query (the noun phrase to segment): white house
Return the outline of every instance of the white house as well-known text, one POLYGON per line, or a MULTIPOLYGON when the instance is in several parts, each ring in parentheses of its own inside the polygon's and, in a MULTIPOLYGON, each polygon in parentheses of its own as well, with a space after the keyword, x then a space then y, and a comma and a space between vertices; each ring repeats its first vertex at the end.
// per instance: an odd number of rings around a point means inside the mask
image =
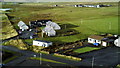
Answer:
POLYGON ((120 47, 120 37, 114 41, 115 46, 116 46, 120 47))
POLYGON ((110 39, 110 38, 97 35, 92 35, 88 37, 88 43, 97 44, 99 44, 106 47, 106 46, 110 46, 109 45, 114 43, 114 39, 110 39))
POLYGON ((41 40, 33 40, 33 45, 45 47, 48 47, 52 45, 52 42, 45 41, 41 40))
POLYGON ((54 28, 50 26, 46 26, 42 31, 42 33, 46 33, 47 36, 55 36, 56 35, 56 31, 53 29, 54 28))
MULTIPOLYGON (((88 37, 88 43, 94 43, 92 44, 96 43, 101 44, 103 42, 101 41, 104 37, 99 36, 95 35, 92 35, 88 37)), ((104 42, 104 44, 105 44, 105 43, 104 42)))
POLYGON ((18 22, 18 24, 19 28, 23 31, 29 29, 29 27, 22 21, 18 22))

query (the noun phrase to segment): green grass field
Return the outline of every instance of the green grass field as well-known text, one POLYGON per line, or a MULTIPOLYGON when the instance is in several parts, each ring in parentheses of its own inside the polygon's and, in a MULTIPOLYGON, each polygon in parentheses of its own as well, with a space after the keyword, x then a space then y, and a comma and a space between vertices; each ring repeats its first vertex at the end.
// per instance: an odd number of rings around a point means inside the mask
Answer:
MULTIPOLYGON (((29 21, 31 21, 43 19, 52 19, 53 21, 62 25, 63 24, 69 24, 66 27, 66 30, 73 29, 80 33, 79 34, 68 36, 53 37, 41 38, 37 38, 37 39, 50 41, 58 43, 74 42, 74 41, 87 38, 90 35, 95 34, 110 33, 115 34, 119 34, 120 36, 120 33, 118 33, 118 4, 113 2, 109 3, 103 3, 106 4, 114 5, 111 7, 93 8, 86 8, 74 7, 72 6, 71 5, 76 4, 81 4, 78 2, 67 2, 63 3, 22 3, 24 4, 13 6, 15 5, 3 5, 3 8, 7 7, 8 8, 13 8, 13 13, 12 11, 9 15, 13 17, 11 20, 16 28, 17 24, 20 20, 23 20, 27 25, 29 21), (61 5, 63 6, 55 7, 53 7, 51 6, 56 4, 61 5), (71 6, 65 6, 65 5, 69 5, 71 6), (68 26, 71 25, 73 26, 68 26), (76 27, 71 27, 74 26, 76 27)), ((24 40, 32 43, 32 39, 27 39, 29 40, 24 40)), ((94 4, 100 4, 98 3, 91 3, 94 4)), ((65 29, 62 29, 63 32, 65 29)))
POLYGON ((91 51, 101 49, 97 47, 83 47, 85 48, 81 48, 74 50, 74 52, 81 53, 83 53, 91 51))

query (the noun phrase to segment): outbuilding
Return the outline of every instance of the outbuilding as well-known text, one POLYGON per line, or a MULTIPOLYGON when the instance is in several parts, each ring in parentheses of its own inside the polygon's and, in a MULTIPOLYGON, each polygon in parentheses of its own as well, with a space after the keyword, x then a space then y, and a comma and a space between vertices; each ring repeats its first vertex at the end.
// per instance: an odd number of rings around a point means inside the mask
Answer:
POLYGON ((52 45, 52 42, 40 40, 33 40, 33 45, 45 47, 48 47, 52 45))
POLYGON ((120 47, 120 37, 114 41, 115 46, 120 47))
POLYGON ((19 21, 21 22, 18 22, 18 27, 23 31, 29 29, 29 28, 23 21, 19 21))

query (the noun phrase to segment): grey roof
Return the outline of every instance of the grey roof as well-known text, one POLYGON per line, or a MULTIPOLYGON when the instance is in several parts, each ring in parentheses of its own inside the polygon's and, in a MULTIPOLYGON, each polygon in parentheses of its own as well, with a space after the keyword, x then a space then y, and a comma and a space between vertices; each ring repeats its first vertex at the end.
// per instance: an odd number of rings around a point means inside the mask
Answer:
POLYGON ((19 28, 20 27, 24 25, 27 25, 22 21, 19 21, 18 24, 19 28))
POLYGON ((54 28, 52 29, 58 30, 62 28, 58 25, 58 24, 54 22, 48 21, 47 23, 46 21, 46 26, 50 26, 54 28))
POLYGON ((40 40, 33 40, 36 41, 48 43, 52 43, 52 42, 40 40))
POLYGON ((19 25, 20 29, 28 29, 28 27, 23 21, 19 21, 21 22, 18 22, 18 27, 19 25))
POLYGON ((100 40, 101 40, 105 37, 97 35, 96 35, 92 35, 88 37, 93 39, 100 40))

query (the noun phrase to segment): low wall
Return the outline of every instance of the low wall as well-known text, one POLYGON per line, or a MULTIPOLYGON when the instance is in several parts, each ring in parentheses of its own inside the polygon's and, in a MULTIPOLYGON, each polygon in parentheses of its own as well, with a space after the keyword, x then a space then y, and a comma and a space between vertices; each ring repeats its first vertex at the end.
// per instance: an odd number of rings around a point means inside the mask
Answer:
POLYGON ((82 59, 77 57, 69 56, 64 55, 56 53, 53 54, 56 56, 67 58, 73 60, 81 61, 82 59))

